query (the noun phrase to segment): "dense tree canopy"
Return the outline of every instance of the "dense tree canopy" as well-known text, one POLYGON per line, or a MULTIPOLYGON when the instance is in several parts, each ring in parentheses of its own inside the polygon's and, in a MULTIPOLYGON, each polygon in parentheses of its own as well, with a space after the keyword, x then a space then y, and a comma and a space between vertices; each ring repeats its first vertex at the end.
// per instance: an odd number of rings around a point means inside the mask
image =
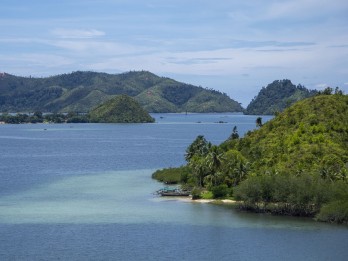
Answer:
POLYGON ((68 74, 65 74, 44 78, 21 77, 5 74, 0 79, 0 112, 38 111, 53 112, 67 112, 71 111, 86 112, 118 95, 124 94, 133 97, 140 103, 143 108, 149 112, 242 112, 243 109, 240 104, 230 98, 225 94, 216 91, 178 82, 169 78, 159 77, 147 71, 138 71, 119 74, 111 74, 92 72, 83 72, 79 71, 68 74))
POLYGON ((102 123, 137 123, 154 122, 154 119, 132 98, 126 95, 119 95, 92 110, 88 115, 91 122, 102 123))
POLYGON ((81 114, 73 112, 65 113, 54 113, 44 114, 38 111, 32 114, 18 114, 14 115, 5 113, 0 115, 0 122, 12 124, 31 123, 86 123, 90 122, 93 123, 141 123, 154 122, 154 119, 132 98, 126 95, 119 95, 97 107, 87 114, 81 114))
POLYGON ((272 115, 276 113, 280 112, 294 103, 305 98, 311 97, 317 93, 316 91, 311 91, 307 89, 301 85, 295 86, 291 81, 286 79, 287 80, 278 80, 273 82, 260 90, 259 94, 253 99, 247 107, 246 112, 247 114, 262 115, 272 115))
POLYGON ((211 191, 213 197, 225 197, 232 196, 241 202, 240 207, 257 211, 269 211, 273 213, 288 215, 317 216, 318 220, 333 222, 348 222, 348 96, 336 91, 332 96, 326 91, 322 94, 298 102, 263 125, 259 118, 257 124, 259 128, 246 134, 244 138, 236 138, 234 129, 229 139, 218 146, 206 146, 207 142, 203 136, 199 136, 188 148, 186 154, 188 174, 178 180, 193 188, 193 194, 195 198, 202 196, 201 192, 205 190, 211 191))

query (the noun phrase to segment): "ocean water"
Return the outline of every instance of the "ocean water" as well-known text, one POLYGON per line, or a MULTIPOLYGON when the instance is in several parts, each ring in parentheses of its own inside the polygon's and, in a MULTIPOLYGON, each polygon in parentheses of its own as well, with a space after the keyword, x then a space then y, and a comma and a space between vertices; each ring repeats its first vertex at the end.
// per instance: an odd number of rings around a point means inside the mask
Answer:
MULTIPOLYGON (((0 260, 214 260, 348 260, 348 227, 313 222, 311 219, 285 217, 239 212, 228 206, 220 206, 156 197, 153 193, 163 185, 151 179, 151 174, 158 168, 179 166, 184 164, 185 148, 200 134, 216 145, 227 139, 235 125, 241 135, 255 127, 256 116, 247 116, 236 114, 154 114, 156 124, 124 124, 0 125, 0 260)), ((272 118, 263 116, 263 122, 272 118)))

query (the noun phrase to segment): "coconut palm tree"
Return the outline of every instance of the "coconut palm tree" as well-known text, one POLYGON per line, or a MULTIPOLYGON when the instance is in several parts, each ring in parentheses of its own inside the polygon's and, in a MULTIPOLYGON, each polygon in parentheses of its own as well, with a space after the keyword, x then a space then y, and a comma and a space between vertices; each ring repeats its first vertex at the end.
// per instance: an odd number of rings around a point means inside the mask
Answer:
POLYGON ((258 127, 262 127, 263 125, 262 121, 262 117, 258 117, 256 120, 256 126, 258 127))

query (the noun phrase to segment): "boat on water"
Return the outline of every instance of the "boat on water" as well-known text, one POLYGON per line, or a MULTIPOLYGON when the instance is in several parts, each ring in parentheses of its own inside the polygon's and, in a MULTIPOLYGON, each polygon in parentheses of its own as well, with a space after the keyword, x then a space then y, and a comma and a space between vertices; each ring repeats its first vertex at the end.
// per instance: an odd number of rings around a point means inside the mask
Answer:
POLYGON ((175 188, 170 187, 166 187, 157 191, 156 193, 161 196, 188 196, 190 195, 190 191, 187 190, 183 190, 179 188, 175 187, 175 188))

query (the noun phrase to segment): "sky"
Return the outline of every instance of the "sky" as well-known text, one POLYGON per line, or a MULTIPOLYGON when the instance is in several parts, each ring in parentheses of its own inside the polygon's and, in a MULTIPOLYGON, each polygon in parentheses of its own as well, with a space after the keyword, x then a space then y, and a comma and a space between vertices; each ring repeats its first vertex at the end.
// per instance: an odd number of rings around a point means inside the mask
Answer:
POLYGON ((310 89, 322 89, 328 86, 334 87, 338 86, 347 94, 348 88, 348 0, 242 0, 103 0, 1 0, 0 11, 0 71, 21 76, 43 77, 76 71, 92 71, 112 73, 119 73, 136 70, 147 70, 160 76, 169 77, 179 81, 217 90, 225 93, 245 106, 257 95, 260 89, 275 80, 290 79, 295 85, 300 84, 310 89))

